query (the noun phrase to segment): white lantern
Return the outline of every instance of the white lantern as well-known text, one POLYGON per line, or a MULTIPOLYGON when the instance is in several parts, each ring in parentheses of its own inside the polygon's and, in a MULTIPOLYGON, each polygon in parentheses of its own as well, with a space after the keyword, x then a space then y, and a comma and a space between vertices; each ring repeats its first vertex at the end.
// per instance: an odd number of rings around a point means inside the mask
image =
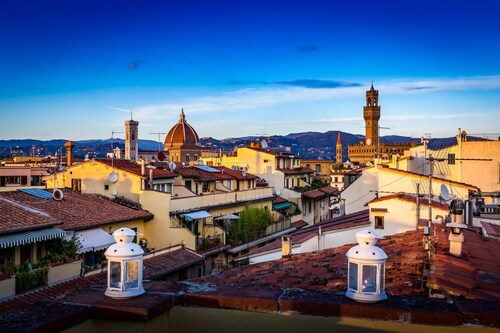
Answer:
POLYGON ((356 233, 355 237, 359 245, 355 246, 348 251, 346 255, 348 259, 348 286, 346 296, 360 302, 375 302, 387 299, 385 292, 385 263, 387 256, 384 251, 375 245, 379 236, 376 232, 368 230, 363 230, 356 233))
POLYGON ((110 246, 105 253, 108 263, 108 273, 106 295, 113 298, 128 298, 140 295, 145 292, 142 283, 143 256, 144 252, 141 247, 132 242, 136 234, 132 229, 126 228, 120 228, 113 233, 116 243, 110 246))

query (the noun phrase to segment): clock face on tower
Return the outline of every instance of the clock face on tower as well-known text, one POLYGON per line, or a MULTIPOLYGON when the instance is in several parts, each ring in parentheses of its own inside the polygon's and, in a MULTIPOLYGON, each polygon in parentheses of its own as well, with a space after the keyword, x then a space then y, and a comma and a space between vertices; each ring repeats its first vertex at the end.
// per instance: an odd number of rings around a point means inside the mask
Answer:
POLYGON ((367 139, 366 142, 367 145, 371 145, 371 139, 367 139))

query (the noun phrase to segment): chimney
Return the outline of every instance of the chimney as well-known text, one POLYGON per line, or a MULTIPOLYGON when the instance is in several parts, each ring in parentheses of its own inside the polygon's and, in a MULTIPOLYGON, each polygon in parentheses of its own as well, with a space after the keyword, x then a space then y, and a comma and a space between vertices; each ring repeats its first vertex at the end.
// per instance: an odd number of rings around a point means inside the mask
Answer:
POLYGON ((146 174, 145 169, 145 162, 142 158, 140 162, 141 166, 141 175, 145 175, 146 174))
POLYGON ((72 164, 72 150, 75 146, 71 141, 67 141, 64 145, 67 151, 67 167, 71 166, 72 164))
POLYGON ((290 258, 292 254, 292 236, 290 235, 286 235, 282 236, 282 257, 285 258, 290 258))
POLYGON ((455 223, 447 223, 446 226, 450 228, 449 240, 450 242, 450 253, 456 256, 460 256, 462 251, 462 246, 464 242, 464 238, 463 229, 467 229, 467 225, 466 225, 462 223, 457 223, 453 222, 455 223))

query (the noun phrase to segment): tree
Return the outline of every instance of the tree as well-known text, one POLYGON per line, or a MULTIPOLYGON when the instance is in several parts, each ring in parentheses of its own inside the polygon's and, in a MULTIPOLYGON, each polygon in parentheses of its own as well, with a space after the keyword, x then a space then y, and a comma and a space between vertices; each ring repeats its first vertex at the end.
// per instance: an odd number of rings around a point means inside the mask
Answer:
POLYGON ((272 218, 269 210, 263 208, 249 207, 247 206, 240 214, 240 220, 237 222, 230 225, 228 229, 228 235, 230 243, 244 243, 255 238, 264 233, 272 218))

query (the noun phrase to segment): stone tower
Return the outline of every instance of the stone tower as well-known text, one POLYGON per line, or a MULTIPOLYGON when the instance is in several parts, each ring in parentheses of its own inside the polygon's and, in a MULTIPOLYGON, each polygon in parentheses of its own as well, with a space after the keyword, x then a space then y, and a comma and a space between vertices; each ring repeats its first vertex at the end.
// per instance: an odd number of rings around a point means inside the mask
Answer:
POLYGON ((132 161, 136 161, 138 158, 138 130, 139 122, 131 119, 125 122, 125 158, 132 161))
POLYGON ((342 162, 342 151, 343 149, 341 135, 340 131, 338 131, 338 135, 336 145, 336 162, 337 164, 341 164, 342 162))
POLYGON ((380 118, 380 107, 378 104, 378 90, 375 90, 372 83, 370 90, 366 92, 366 105, 363 109, 363 114, 365 121, 365 131, 366 145, 377 145, 379 138, 379 128, 378 122, 380 118))

